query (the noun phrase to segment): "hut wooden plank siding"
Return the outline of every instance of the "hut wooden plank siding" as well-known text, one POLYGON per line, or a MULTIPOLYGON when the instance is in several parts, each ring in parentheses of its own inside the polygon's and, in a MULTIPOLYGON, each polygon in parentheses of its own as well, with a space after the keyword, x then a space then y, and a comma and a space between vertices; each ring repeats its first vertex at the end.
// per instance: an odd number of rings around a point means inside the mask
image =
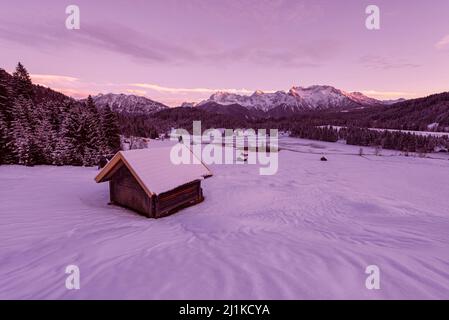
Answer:
POLYGON ((204 164, 184 164, 176 165, 171 162, 170 157, 171 146, 158 148, 126 151, 119 151, 100 172, 95 179, 98 183, 109 181, 111 203, 131 209, 149 218, 159 218, 173 213, 182 208, 199 203, 204 200, 200 181, 213 175, 204 164))

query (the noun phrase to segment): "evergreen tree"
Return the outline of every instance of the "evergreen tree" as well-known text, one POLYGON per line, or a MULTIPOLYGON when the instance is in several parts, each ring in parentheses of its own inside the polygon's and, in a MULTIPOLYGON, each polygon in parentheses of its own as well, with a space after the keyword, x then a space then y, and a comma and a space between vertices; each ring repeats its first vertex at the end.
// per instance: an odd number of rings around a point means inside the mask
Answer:
POLYGON ((8 142, 7 131, 8 129, 2 113, 0 113, 0 164, 6 163, 9 153, 8 142))
POLYGON ((86 120, 81 108, 75 107, 69 110, 63 122, 61 132, 54 153, 55 162, 58 164, 84 165, 85 151, 87 143, 86 134, 86 120))
POLYGON ((72 116, 71 111, 76 109, 76 108, 72 101, 66 101, 61 105, 53 105, 52 110, 50 117, 50 121, 53 127, 54 131, 53 136, 54 144, 51 157, 54 165, 74 164, 69 162, 70 151, 67 144, 69 140, 66 136, 69 132, 68 128, 72 126, 69 123, 71 119, 69 118, 72 116))
POLYGON ((85 123, 86 135, 86 142, 83 163, 85 165, 92 165, 97 163, 99 159, 101 153, 103 153, 106 147, 102 138, 101 126, 101 122, 100 115, 91 96, 89 96, 86 103, 86 107, 82 118, 85 123))
POLYGON ((43 118, 39 120, 37 127, 35 131, 36 142, 38 147, 38 153, 37 157, 36 162, 40 164, 47 164, 49 165, 54 163, 54 150, 56 142, 56 135, 50 122, 48 118, 44 116, 43 118))
POLYGON ((27 165, 34 165, 37 152, 33 131, 30 126, 29 113, 32 107, 32 103, 30 100, 19 97, 14 103, 15 116, 11 126, 16 161, 20 164, 27 165))
POLYGON ((2 69, 0 69, 0 154, 0 163, 12 163, 14 162, 12 150, 11 145, 11 137, 9 134, 11 124, 13 117, 11 98, 11 91, 10 86, 8 82, 8 74, 2 69))
POLYGON ((101 130, 106 153, 105 155, 109 155, 114 154, 120 150, 121 145, 120 138, 120 134, 119 121, 117 115, 111 110, 109 106, 102 110, 101 115, 101 130))
POLYGON ((2 119, 8 124, 11 122, 12 118, 11 93, 11 89, 7 79, 8 75, 3 69, 0 69, 0 114, 2 114, 4 118, 2 119))
POLYGON ((28 99, 33 99, 34 97, 33 87, 31 79, 28 72, 24 66, 19 62, 14 73, 13 74, 13 89, 16 96, 21 96, 28 99))
POLYGON ((53 166, 54 165, 61 166, 65 164, 71 164, 68 158, 68 154, 66 142, 66 138, 60 132, 55 138, 55 143, 51 156, 53 166))

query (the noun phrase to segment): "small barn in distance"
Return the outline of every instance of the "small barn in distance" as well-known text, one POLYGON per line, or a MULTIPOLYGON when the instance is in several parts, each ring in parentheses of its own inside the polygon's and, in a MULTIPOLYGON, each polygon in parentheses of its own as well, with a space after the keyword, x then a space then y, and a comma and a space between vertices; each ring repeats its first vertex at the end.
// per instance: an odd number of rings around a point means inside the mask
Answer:
POLYGON ((204 201, 201 185, 201 180, 213 175, 203 163, 197 164, 173 164, 170 158, 171 147, 155 147, 157 148, 123 151, 118 152, 99 173, 95 179, 97 183, 109 181, 110 202, 133 210, 149 218, 158 218, 172 214, 182 208, 204 201))

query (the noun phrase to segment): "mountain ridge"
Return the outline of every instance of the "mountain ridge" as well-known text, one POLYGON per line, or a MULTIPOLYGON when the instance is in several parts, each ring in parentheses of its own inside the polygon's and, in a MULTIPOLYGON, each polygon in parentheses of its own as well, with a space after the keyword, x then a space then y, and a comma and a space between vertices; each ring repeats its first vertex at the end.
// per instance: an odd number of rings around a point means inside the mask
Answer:
POLYGON ((372 106, 379 106, 390 105, 396 101, 383 101, 369 97, 359 92, 347 92, 331 86, 323 85, 314 85, 307 87, 293 86, 288 92, 280 91, 266 93, 259 90, 250 95, 243 95, 220 91, 213 94, 207 99, 200 102, 195 106, 212 111, 212 105, 231 106, 235 109, 236 104, 247 109, 265 113, 269 116, 274 113, 279 114, 288 114, 306 111, 336 109, 337 110, 347 110, 372 106))
POLYGON ((169 108, 169 107, 161 103, 143 96, 139 96, 131 94, 127 95, 122 93, 118 94, 111 93, 103 94, 99 94, 92 97, 95 104, 98 108, 103 108, 109 106, 113 112, 120 113, 145 114, 149 114, 153 113, 169 108))

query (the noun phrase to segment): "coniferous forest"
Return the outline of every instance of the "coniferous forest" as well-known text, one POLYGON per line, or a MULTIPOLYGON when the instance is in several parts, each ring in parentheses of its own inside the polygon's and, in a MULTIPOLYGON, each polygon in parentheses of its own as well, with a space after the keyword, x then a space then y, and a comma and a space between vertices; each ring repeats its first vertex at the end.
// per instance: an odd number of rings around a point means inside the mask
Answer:
POLYGON ((406 132, 394 131, 378 131, 365 128, 352 127, 344 128, 337 128, 329 126, 320 127, 305 125, 298 125, 293 128, 291 134, 296 137, 331 142, 335 142, 339 140, 345 140, 347 144, 352 145, 372 147, 378 147, 384 149, 397 150, 406 152, 427 153, 433 152, 436 147, 449 148, 449 141, 448 136, 438 137, 427 135, 419 135, 406 132))
MULTIPOLYGON (((290 132, 291 136, 300 138, 331 142, 335 142, 339 140, 345 140, 347 144, 353 145, 377 147, 408 152, 426 153, 433 152, 437 146, 449 150, 449 141, 446 135, 442 137, 427 135, 420 135, 406 132, 382 130, 371 130, 366 127, 359 127, 358 121, 348 121, 343 123, 335 118, 329 118, 329 113, 321 113, 313 112, 301 114, 290 118, 244 119, 228 115, 212 114, 207 111, 189 108, 175 108, 161 111, 152 115, 144 116, 133 116, 127 121, 120 122, 127 127, 123 131, 132 135, 145 132, 163 133, 168 131, 172 128, 183 128, 191 132, 193 121, 200 120, 202 125, 202 131, 211 128, 227 128, 234 129, 239 128, 268 129, 276 129, 283 131, 290 132), (337 128, 336 125, 347 125, 347 127, 337 128)), ((398 128, 393 126, 392 129, 402 129, 398 128)), ((369 128, 370 123, 366 124, 369 128)))
POLYGON ((90 96, 85 102, 80 102, 44 87, 33 85, 28 72, 20 62, 12 76, 0 69, 0 164, 20 164, 29 166, 38 164, 59 165, 96 165, 102 156, 108 156, 120 150, 120 135, 118 117, 109 108, 97 109, 90 96))

